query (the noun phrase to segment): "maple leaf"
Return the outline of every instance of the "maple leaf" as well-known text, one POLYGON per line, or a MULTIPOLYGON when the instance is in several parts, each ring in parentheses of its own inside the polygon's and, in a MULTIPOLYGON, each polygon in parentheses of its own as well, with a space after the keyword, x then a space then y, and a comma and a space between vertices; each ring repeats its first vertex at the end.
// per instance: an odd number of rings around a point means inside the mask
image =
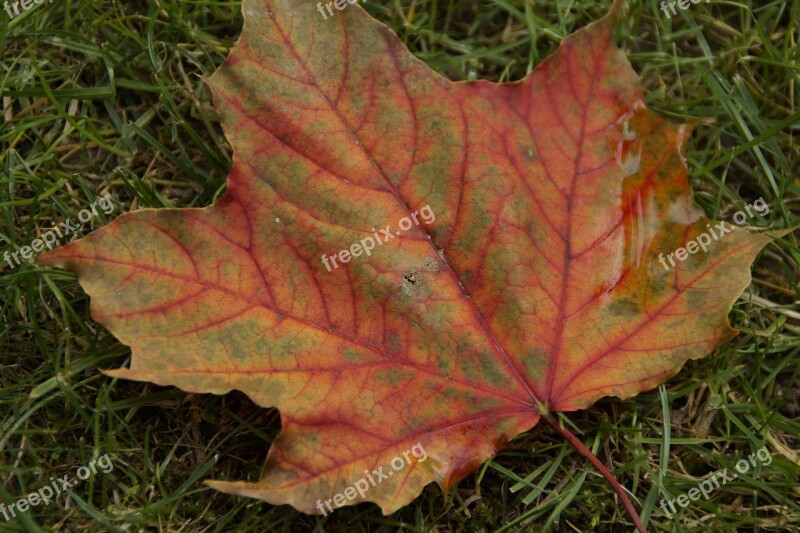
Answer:
POLYGON ((42 256, 39 262, 72 270, 92 300, 92 316, 132 350, 132 366, 108 374, 203 393, 245 392, 257 405, 280 409, 283 430, 268 452, 265 477, 255 483, 210 481, 217 489, 319 514, 323 502, 406 453, 403 465, 346 502, 375 501, 387 515, 410 502, 434 480, 446 490, 552 412, 583 409, 605 395, 629 398, 666 380, 688 360, 704 356, 735 334, 726 317, 733 303, 750 281, 749 264, 770 238, 738 228, 670 268, 659 259, 712 227, 693 200, 682 155, 690 130, 647 111, 637 75, 611 38, 622 6, 618 1, 609 15, 566 38, 555 53, 519 83, 449 82, 415 59, 392 32, 355 5, 323 20, 314 2, 291 0, 244 0, 244 30, 234 50, 209 81, 235 159, 225 196, 209 208, 144 210, 124 215, 87 237, 42 256))

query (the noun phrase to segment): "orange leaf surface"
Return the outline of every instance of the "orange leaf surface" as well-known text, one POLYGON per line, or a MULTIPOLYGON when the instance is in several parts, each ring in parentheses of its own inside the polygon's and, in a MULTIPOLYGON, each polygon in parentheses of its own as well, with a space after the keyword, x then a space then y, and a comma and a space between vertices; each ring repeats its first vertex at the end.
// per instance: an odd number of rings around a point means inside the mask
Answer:
POLYGON ((324 20, 311 0, 244 0, 245 27, 236 48, 209 81, 235 159, 225 196, 209 208, 144 210, 124 215, 87 237, 42 256, 40 263, 73 270, 92 299, 92 315, 133 351, 131 367, 110 375, 216 395, 239 389, 259 405, 279 408, 283 430, 269 450, 265 477, 256 483, 212 481, 217 489, 319 514, 319 503, 343 492, 349 504, 372 500, 388 514, 413 500, 430 481, 449 488, 550 412, 583 409, 603 396, 631 397, 673 376, 687 360, 702 357, 735 334, 726 317, 732 304, 750 281, 749 265, 769 238, 736 228, 667 271, 660 259, 709 229, 710 222, 693 202, 682 151, 690 131, 647 111, 637 75, 611 38, 619 10, 566 38, 555 53, 519 83, 448 82, 412 56, 394 34, 354 4, 324 20), (351 499, 345 490, 380 467, 391 473, 351 499), (388 467, 406 451, 403 468, 388 467))

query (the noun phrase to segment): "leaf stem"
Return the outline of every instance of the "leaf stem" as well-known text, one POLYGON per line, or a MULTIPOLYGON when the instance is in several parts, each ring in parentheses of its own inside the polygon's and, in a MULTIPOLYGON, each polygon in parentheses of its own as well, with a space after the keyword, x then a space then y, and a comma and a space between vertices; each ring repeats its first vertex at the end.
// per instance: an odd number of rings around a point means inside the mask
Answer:
POLYGON ((559 422, 550 414, 542 414, 541 418, 545 420, 573 446, 578 451, 592 463, 595 467, 606 479, 610 483, 621 500, 632 520, 640 533, 646 533, 646 529, 639 517, 625 490, 616 479, 613 475, 597 457, 585 446, 581 440, 568 429, 561 426, 559 422))

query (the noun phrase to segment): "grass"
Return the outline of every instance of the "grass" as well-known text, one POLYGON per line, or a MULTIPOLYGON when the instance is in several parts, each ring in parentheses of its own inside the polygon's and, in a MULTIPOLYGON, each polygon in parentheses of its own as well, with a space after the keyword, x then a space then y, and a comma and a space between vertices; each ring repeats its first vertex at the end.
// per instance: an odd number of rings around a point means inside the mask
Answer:
MULTIPOLYGON (((413 504, 385 518, 372 503, 341 509, 328 518, 301 515, 292 509, 219 494, 201 484, 202 479, 256 479, 268 447, 280 429, 276 411, 257 408, 242 395, 210 396, 107 378, 100 370, 127 365, 130 351, 89 318, 88 300, 71 274, 25 265, 0 272, 0 501, 8 504, 108 452, 115 469, 89 478, 66 498, 0 523, 0 531, 541 531, 620 531, 629 522, 606 482, 545 423, 521 437, 445 496, 431 484, 413 504)), ((117 200, 115 213, 96 217, 72 236, 81 236, 122 212, 148 207, 208 205, 223 192, 231 157, 201 77, 210 75, 226 56, 242 26, 239 1, 165 1, 54 0, 12 19, 0 11, 2 122, 0 129, 0 252, 17 250, 108 192, 117 200)), ((741 334, 707 358, 691 363, 661 387, 627 401, 608 399, 564 419, 632 494, 644 520, 652 531, 800 531, 800 314, 797 303, 800 252, 794 232, 768 246, 753 266, 753 282, 730 315, 741 334), (766 444, 773 462, 761 464, 670 518, 659 508, 660 499, 686 493, 709 473, 728 468, 766 444)), ((800 222, 800 157, 798 105, 800 0, 700 2, 667 21, 653 0, 633 4, 619 38, 643 81, 648 105, 667 116, 697 124, 687 155, 697 200, 712 218, 725 217, 762 196, 772 208, 758 226, 795 229, 800 222)), ((604 14, 610 1, 442 0, 368 2, 367 11, 393 28, 419 58, 452 79, 518 80, 543 60, 567 34, 604 14)))

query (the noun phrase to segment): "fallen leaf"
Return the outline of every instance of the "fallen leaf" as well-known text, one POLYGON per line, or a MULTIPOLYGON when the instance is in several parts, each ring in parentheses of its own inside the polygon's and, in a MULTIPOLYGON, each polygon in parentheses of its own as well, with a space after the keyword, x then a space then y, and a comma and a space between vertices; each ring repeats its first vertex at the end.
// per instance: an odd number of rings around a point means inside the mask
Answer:
POLYGON ((387 515, 412 501, 430 481, 447 490, 550 412, 583 409, 604 396, 632 397, 674 375, 687 360, 702 357, 735 334, 726 317, 733 303, 750 281, 749 265, 769 238, 736 228, 669 270, 658 260, 708 230, 710 222, 693 202, 682 155, 690 130, 647 111, 637 75, 611 38, 620 10, 566 38, 556 52, 519 83, 449 82, 415 59, 392 32, 354 5, 323 21, 315 2, 292 0, 244 0, 245 27, 237 46, 209 82, 235 158, 226 196, 207 209, 142 210, 124 215, 87 237, 43 256, 40 263, 73 270, 92 299, 92 316, 132 350, 131 369, 108 372, 111 376, 175 386, 187 391, 220 394, 239 389, 259 405, 279 408, 283 430, 269 450, 265 477, 256 483, 211 481, 214 488, 316 513, 339 492, 351 503, 375 501, 387 515), (348 487, 382 469, 385 476, 351 499, 348 487), (366 253, 367 239, 389 239, 366 253), (386 466, 406 452, 402 469, 386 466))

